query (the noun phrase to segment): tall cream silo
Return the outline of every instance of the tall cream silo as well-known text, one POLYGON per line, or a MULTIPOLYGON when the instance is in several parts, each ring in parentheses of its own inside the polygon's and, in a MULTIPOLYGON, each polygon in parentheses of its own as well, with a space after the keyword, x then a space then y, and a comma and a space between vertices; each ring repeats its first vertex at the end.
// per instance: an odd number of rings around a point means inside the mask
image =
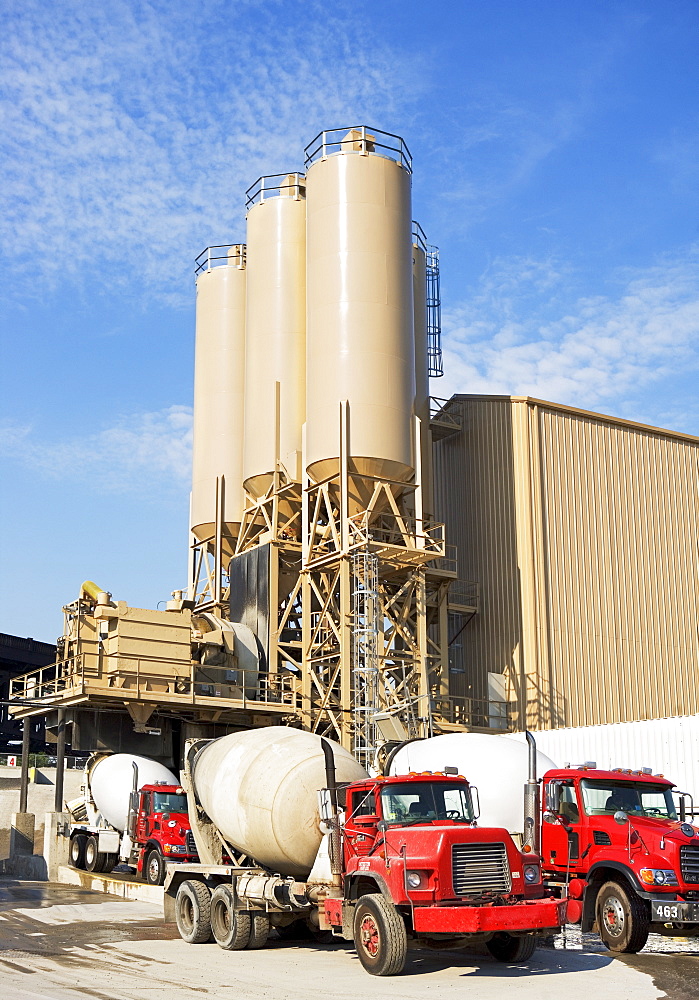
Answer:
POLYGON ((307 218, 307 465, 310 476, 317 481, 337 472, 339 464, 339 405, 342 400, 350 401, 350 467, 357 474, 406 481, 413 475, 412 415, 415 392, 410 156, 401 138, 363 127, 321 133, 306 150, 307 218))
POLYGON ((413 269, 414 342, 415 346, 415 397, 414 408, 415 414, 420 420, 420 437, 421 475, 423 494, 423 508, 428 513, 433 513, 432 492, 432 446, 429 422, 430 410, 427 309, 427 283, 426 242, 423 230, 417 223, 413 223, 412 263, 413 269))
POLYGON ((245 487, 256 497, 262 496, 271 484, 277 456, 292 481, 301 481, 302 428, 305 419, 306 223, 305 181, 302 173, 260 178, 248 192, 247 255, 246 366, 245 433, 243 476, 245 487))
POLYGON ((245 351, 246 272, 245 245, 236 245, 229 247, 210 247, 197 258, 196 297, 196 325, 191 516, 191 531, 199 542, 214 538, 217 496, 216 477, 225 477, 222 528, 224 554, 230 556, 240 524, 244 503, 242 484, 245 351))

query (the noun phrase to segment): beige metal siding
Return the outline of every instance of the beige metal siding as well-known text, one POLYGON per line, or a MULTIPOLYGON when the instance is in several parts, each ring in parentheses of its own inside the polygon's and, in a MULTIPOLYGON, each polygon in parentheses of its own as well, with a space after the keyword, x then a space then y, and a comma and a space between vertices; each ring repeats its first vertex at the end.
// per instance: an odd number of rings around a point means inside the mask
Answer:
POLYGON ((446 520, 450 539, 459 545, 460 576, 481 582, 481 612, 468 627, 466 677, 452 676, 452 693, 459 693, 464 683, 483 691, 488 670, 508 673, 508 695, 518 706, 520 727, 579 726, 695 713, 699 711, 697 562, 699 547, 699 439, 530 399, 502 397, 456 397, 465 414, 463 433, 435 445, 438 515, 446 520))
POLYGON ((536 583, 547 645, 539 660, 539 683, 548 692, 548 704, 528 713, 530 720, 552 725, 586 725, 692 713, 699 710, 697 667, 697 582, 699 442, 628 424, 617 424, 574 412, 521 401, 513 405, 527 411, 533 453, 538 451, 538 464, 531 481, 537 500, 537 554, 542 571, 536 583))
MULTIPOLYGON (((447 541, 458 548, 458 575, 461 580, 479 582, 481 589, 481 608, 456 640, 450 658, 453 666, 466 672, 450 672, 450 694, 481 699, 488 698, 487 672, 507 672, 513 676, 522 626, 520 593, 517 568, 511 409, 508 397, 478 400, 459 396, 457 405, 463 420, 463 432, 436 443, 434 451, 434 484, 436 517, 447 524, 447 541)), ((454 637, 461 623, 452 623, 450 639, 454 637)))

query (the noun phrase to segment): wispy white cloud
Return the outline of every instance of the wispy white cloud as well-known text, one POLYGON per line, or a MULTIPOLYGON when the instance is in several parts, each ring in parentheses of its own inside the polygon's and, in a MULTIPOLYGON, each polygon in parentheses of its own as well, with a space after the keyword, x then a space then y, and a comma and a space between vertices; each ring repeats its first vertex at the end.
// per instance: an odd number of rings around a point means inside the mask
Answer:
MULTIPOLYGON (((444 313, 445 378, 432 385, 440 396, 458 392, 525 394, 587 408, 610 406, 616 414, 656 423, 660 415, 670 416, 666 398, 662 405, 647 392, 652 385, 699 371, 699 251, 694 247, 685 255, 662 261, 645 270, 616 275, 618 293, 575 298, 571 271, 552 260, 498 260, 483 277, 468 301, 444 313)), ((678 428, 682 426, 681 414, 675 414, 678 428)))
POLYGON ((110 286, 127 284, 157 292, 165 300, 191 297, 189 260, 206 244, 231 242, 243 236, 244 191, 260 174, 302 168, 303 147, 319 130, 366 118, 384 120, 417 96, 409 57, 383 43, 354 44, 365 26, 347 5, 296 4, 298 19, 286 4, 282 20, 278 5, 205 0, 200 3, 114 0, 105 5, 82 4, 79 0, 8 0, 2 18, 4 56, 0 68, 0 243, 5 263, 26 286, 59 279, 77 281, 86 267, 110 286))
POLYGON ((51 441, 48 435, 39 433, 30 426, 7 421, 0 425, 0 457, 18 461, 46 480, 87 483, 97 493, 134 493, 146 497, 166 492, 187 490, 191 474, 192 410, 184 406, 172 406, 161 411, 133 414, 98 432, 65 440, 51 441))

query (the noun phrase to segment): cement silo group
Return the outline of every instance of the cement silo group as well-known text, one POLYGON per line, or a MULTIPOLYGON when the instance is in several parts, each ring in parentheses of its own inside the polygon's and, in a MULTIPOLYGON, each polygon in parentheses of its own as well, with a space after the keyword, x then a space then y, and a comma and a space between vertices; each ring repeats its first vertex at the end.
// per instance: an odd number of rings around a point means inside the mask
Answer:
MULTIPOLYGON (((295 171, 259 178, 247 192, 247 244, 208 249, 198 260, 194 467, 191 525, 195 549, 216 557, 209 579, 230 577, 239 591, 233 596, 237 614, 248 614, 269 673, 294 673, 310 720, 315 698, 336 711, 333 735, 342 739, 360 682, 352 672, 366 658, 356 654, 359 611, 350 611, 351 592, 369 593, 366 572, 356 570, 359 549, 371 555, 378 580, 388 551, 394 572, 411 578, 400 585, 417 602, 417 583, 428 562, 443 554, 443 546, 426 536, 426 512, 431 512, 426 249, 421 229, 412 222, 410 153, 401 137, 362 126, 321 132, 305 150, 305 173, 295 171), (335 559, 347 565, 334 582, 313 578, 314 566, 335 559), (303 680, 311 664, 320 664, 321 679, 303 680), (298 579, 308 582, 305 619, 298 579), (293 640, 288 609, 294 604, 297 638, 293 640)), ((403 609, 411 624, 385 641, 373 669, 426 670, 425 626, 403 609)), ((224 585, 209 600, 210 607, 225 616, 229 610, 224 585)), ((382 702, 401 688, 404 701, 413 682, 392 680, 382 702)), ((204 607, 208 599, 195 592, 191 595, 204 607)))

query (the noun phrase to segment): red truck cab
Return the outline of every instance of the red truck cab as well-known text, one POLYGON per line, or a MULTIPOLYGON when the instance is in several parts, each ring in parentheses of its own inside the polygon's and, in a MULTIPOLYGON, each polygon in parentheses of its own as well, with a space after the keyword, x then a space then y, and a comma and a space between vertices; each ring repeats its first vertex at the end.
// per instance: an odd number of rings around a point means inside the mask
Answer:
POLYGON ((143 786, 139 792, 139 803, 135 826, 135 841, 138 847, 137 871, 149 884, 158 885, 163 884, 166 862, 171 861, 197 862, 198 858, 189 820, 186 795, 181 786, 158 783, 143 786))
POLYGON ((426 773, 369 779, 346 786, 342 837, 343 898, 325 900, 325 917, 337 933, 354 940, 361 962, 368 971, 381 975, 384 964, 392 959, 385 954, 388 942, 406 933, 435 946, 480 939, 499 961, 523 961, 534 952, 536 934, 559 928, 565 905, 549 896, 542 883, 540 858, 520 852, 506 829, 478 828, 470 785, 462 776, 426 773))
POLYGON ((699 933, 699 831, 678 816, 670 781, 661 776, 621 769, 609 771, 584 766, 549 771, 544 778, 546 797, 541 851, 546 885, 563 893, 567 884, 569 922, 581 922, 584 931, 596 925, 603 942, 613 951, 637 952, 644 946, 650 931, 681 936, 699 933))

